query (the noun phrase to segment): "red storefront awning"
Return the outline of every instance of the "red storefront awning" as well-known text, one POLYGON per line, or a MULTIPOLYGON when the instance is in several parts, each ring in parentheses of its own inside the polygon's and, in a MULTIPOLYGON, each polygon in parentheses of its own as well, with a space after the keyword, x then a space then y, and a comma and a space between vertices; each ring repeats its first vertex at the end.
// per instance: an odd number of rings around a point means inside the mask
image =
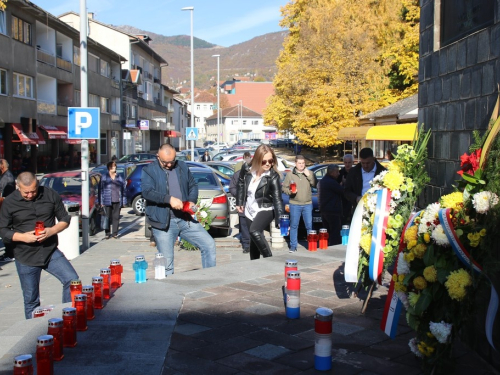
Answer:
POLYGON ((18 123, 13 123, 12 126, 15 132, 19 138, 20 142, 27 145, 35 145, 39 144, 42 145, 46 143, 43 137, 43 136, 38 128, 37 127, 36 132, 27 134, 23 132, 22 125, 18 123))
POLYGON ((49 139, 66 139, 67 137, 67 133, 65 128, 61 127, 54 126, 48 125, 41 125, 40 127, 45 130, 48 134, 49 139))
MULTIPOLYGON (((67 139, 66 138, 65 143, 70 144, 81 144, 82 140, 80 139, 67 139)), ((90 144, 94 144, 97 142, 93 139, 89 139, 88 142, 90 144)))
POLYGON ((164 132, 164 136, 167 137, 172 138, 181 137, 181 133, 176 131, 169 130, 164 132))

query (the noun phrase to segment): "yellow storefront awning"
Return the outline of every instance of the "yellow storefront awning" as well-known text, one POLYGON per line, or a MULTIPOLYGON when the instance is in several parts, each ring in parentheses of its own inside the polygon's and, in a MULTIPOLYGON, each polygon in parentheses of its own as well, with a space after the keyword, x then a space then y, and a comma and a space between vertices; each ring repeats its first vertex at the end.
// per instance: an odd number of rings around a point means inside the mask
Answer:
POLYGON ((362 127, 355 127, 343 128, 339 131, 337 139, 340 140, 360 140, 365 139, 365 137, 367 133, 373 126, 364 126, 362 127))
POLYGON ((389 141, 413 141, 416 137, 417 123, 408 123, 410 124, 392 125, 388 125, 374 126, 370 128, 366 134, 366 140, 389 141))

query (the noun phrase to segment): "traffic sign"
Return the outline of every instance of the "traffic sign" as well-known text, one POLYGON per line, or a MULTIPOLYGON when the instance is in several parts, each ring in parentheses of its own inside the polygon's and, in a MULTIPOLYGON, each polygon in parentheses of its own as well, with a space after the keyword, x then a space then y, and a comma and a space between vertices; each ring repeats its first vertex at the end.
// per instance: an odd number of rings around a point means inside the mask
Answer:
POLYGON ((194 140, 192 141, 198 140, 198 130, 200 129, 193 127, 187 127, 186 130, 186 140, 194 140))
POLYGON ((89 108, 69 107, 68 110, 68 139, 100 139, 100 108, 94 107, 89 108))

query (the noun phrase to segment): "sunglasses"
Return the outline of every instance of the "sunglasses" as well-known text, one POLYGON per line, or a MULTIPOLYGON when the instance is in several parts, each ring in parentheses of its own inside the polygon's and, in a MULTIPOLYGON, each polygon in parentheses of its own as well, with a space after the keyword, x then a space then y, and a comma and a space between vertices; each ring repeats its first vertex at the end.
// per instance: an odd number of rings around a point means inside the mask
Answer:
POLYGON ((261 165, 262 163, 262 167, 263 166, 267 164, 273 165, 274 161, 273 159, 270 159, 266 160, 262 160, 261 165))
POLYGON ((158 154, 157 156, 158 160, 162 165, 164 167, 166 167, 170 165, 174 165, 176 164, 176 160, 169 161, 165 161, 161 160, 161 159, 158 154))

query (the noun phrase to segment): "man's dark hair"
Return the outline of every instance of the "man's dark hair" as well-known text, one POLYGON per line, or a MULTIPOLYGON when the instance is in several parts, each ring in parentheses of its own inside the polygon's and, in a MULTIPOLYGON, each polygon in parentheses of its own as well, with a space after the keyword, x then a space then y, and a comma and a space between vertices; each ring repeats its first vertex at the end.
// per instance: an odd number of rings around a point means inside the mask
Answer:
POLYGON ((23 172, 19 174, 16 180, 16 181, 18 185, 20 184, 24 186, 29 186, 35 181, 37 181, 37 179, 35 175, 31 172, 23 172))
POLYGON ((106 166, 107 166, 107 170, 109 171, 113 166, 116 166, 116 162, 115 161, 112 161, 108 162, 106 166))
POLYGON ((335 170, 338 170, 339 168, 340 167, 336 164, 329 164, 327 168, 327 174, 329 174, 335 170))
POLYGON ((360 154, 359 155, 361 159, 365 159, 367 158, 374 157, 374 154, 372 149, 370 148, 363 148, 360 152, 360 154))
POLYGON ((170 151, 174 150, 175 151, 174 145, 173 147, 171 144, 166 143, 162 145, 161 145, 158 151, 158 152, 163 151, 170 151))
POLYGON ((305 162, 305 157, 302 155, 296 155, 295 159, 296 163, 298 160, 304 160, 305 162))
POLYGON ((244 152, 243 157, 244 158, 251 157, 252 156, 250 152, 246 151, 248 152, 244 152))

